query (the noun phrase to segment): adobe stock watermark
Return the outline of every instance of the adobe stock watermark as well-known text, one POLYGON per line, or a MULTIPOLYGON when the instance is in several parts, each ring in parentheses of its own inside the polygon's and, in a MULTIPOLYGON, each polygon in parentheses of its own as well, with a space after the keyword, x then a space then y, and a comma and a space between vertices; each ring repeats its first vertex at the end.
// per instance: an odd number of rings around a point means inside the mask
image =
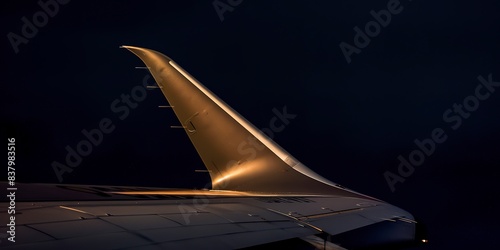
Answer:
MULTIPOLYGON (((383 175, 392 193, 395 192, 397 183, 404 183, 406 179, 410 177, 415 171, 415 167, 419 167, 425 162, 426 158, 432 156, 435 152, 438 145, 446 141, 448 136, 444 129, 439 127, 432 130, 429 138, 425 138, 421 140, 415 138, 414 142, 416 147, 406 158, 401 155, 397 157, 399 164, 396 172, 386 171, 383 175)), ((500 86, 500 82, 494 82, 490 73, 487 78, 487 79, 481 75, 477 77, 479 84, 475 87, 474 94, 465 97, 461 103, 454 103, 450 109, 445 110, 442 116, 444 122, 449 123, 451 130, 456 130, 460 128, 464 120, 468 119, 474 111, 478 109, 481 101, 485 101, 494 93, 496 88, 500 86)))
MULTIPOLYGON (((104 117, 98 122, 97 127, 89 130, 86 129, 80 130, 83 138, 73 146, 67 145, 65 148, 67 153, 64 160, 64 164, 54 160, 51 165, 59 182, 63 182, 63 175, 71 172, 82 163, 83 160, 93 152, 94 148, 102 144, 105 136, 113 132, 116 127, 112 119, 108 117, 104 117)), ((129 117, 131 110, 136 109, 140 103, 146 100, 148 81, 151 77, 149 74, 143 77, 142 84, 136 86, 131 89, 130 93, 122 94, 110 104, 110 110, 117 116, 118 120, 122 121, 129 117)))
POLYGON ((350 44, 343 41, 339 44, 340 49, 349 65, 352 61, 352 57, 353 54, 360 54, 362 49, 366 48, 370 43, 372 38, 376 37, 380 34, 381 30, 389 25, 392 19, 393 15, 396 15, 402 12, 404 8, 401 4, 399 0, 389 0, 387 4, 386 9, 383 9, 377 12, 373 10, 370 11, 370 14, 374 20, 368 21, 365 25, 363 30, 357 26, 354 27, 355 34, 353 38, 353 45, 350 44))
POLYGON ((220 0, 214 0, 212 3, 213 6, 221 22, 223 22, 225 19, 224 14, 227 12, 233 12, 237 6, 238 6, 244 1, 242 0, 224 0, 226 1, 220 0))
MULTIPOLYGON (((269 126, 261 129, 260 132, 272 139, 274 138, 276 134, 281 132, 290 124, 291 120, 296 119, 297 114, 288 113, 287 106, 283 106, 281 110, 275 108, 271 109, 274 115, 269 121, 269 126)), ((237 149, 239 155, 247 158, 239 159, 235 159, 231 160, 226 163, 226 169, 229 169, 235 165, 240 161, 244 161, 249 162, 257 158, 258 152, 263 150, 265 146, 258 142, 256 138, 252 136, 249 136, 238 144, 237 149)), ((209 201, 208 196, 201 195, 193 197, 192 202, 193 207, 197 210, 202 210, 209 205, 209 201)), ((194 215, 198 215, 198 213, 193 213, 191 207, 184 204, 179 204, 178 208, 181 213, 186 224, 190 224, 190 216, 194 215)), ((227 178, 217 184, 217 190, 224 190, 229 184, 231 180, 227 178)), ((205 190, 209 187, 211 183, 206 183, 205 190)))
POLYGON ((15 53, 19 53, 19 46, 23 44, 28 44, 30 40, 34 38, 38 34, 39 30, 44 27, 49 23, 49 19, 55 17, 59 12, 62 5, 68 4, 71 0, 40 0, 37 2, 41 10, 34 13, 31 18, 24 16, 21 19, 22 25, 19 33, 10 32, 7 34, 7 38, 15 53))

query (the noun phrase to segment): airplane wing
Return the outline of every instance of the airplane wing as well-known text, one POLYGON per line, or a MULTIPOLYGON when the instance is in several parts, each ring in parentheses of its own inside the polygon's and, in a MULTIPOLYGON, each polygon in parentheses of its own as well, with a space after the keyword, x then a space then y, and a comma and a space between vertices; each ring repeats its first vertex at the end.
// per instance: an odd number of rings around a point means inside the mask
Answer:
POLYGON ((284 243, 298 240, 320 249, 352 249, 362 247, 412 243, 419 239, 418 224, 410 213, 382 201, 345 188, 320 176, 305 166, 261 132, 173 61, 159 52, 139 47, 122 46, 135 54, 144 62, 178 118, 209 172, 212 180, 212 190, 191 190, 158 188, 36 184, 18 184, 14 199, 6 195, 0 207, 0 246, 6 249, 73 249, 232 249, 284 243))

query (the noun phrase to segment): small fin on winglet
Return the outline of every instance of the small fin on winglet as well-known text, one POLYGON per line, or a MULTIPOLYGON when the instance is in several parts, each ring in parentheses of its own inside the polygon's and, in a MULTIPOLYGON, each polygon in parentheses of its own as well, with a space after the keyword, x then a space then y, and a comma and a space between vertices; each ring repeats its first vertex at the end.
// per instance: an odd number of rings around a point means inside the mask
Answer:
POLYGON ((209 172, 212 182, 212 188, 216 190, 228 190, 250 192, 298 193, 341 195, 367 198, 371 198, 339 186, 315 173, 292 156, 249 122, 168 57, 156 51, 139 47, 129 46, 120 46, 129 50, 142 60, 148 68, 182 125, 187 128, 186 132, 209 172), (190 132, 190 127, 196 127, 195 133, 190 132))

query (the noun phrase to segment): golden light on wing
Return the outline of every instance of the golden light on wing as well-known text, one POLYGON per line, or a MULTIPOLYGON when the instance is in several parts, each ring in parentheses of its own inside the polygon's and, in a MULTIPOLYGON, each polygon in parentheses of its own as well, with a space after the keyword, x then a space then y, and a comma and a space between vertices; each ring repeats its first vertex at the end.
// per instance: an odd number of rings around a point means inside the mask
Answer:
POLYGON ((225 181, 230 181, 231 178, 239 175, 244 174, 250 170, 252 170, 248 167, 242 166, 241 167, 233 168, 231 168, 229 172, 221 176, 213 181, 213 185, 217 185, 225 181))
POLYGON ((233 197, 241 197, 245 196, 258 197, 321 197, 324 195, 313 195, 315 194, 308 195, 292 193, 271 193, 249 192, 234 191, 220 190, 170 190, 166 189, 164 190, 159 190, 137 191, 128 191, 108 192, 113 194, 130 195, 146 195, 144 196, 153 195, 181 196, 210 196, 233 197))

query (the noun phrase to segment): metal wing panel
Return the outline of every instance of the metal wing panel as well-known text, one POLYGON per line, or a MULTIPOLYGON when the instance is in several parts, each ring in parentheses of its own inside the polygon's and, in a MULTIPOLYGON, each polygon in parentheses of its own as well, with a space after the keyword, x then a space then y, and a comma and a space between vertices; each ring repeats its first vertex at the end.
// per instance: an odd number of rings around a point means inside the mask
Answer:
POLYGON ((90 235, 101 234, 114 233, 119 232, 124 230, 112 224, 102 220, 95 218, 97 219, 86 219, 76 220, 61 222, 47 223, 33 224, 29 224, 30 227, 53 237, 57 239, 61 239, 78 237, 90 235))
POLYGON ((179 223, 168 219, 162 216, 156 215, 135 215, 133 216, 115 216, 101 217, 101 219, 105 221, 120 227, 128 231, 136 231, 146 229, 164 228, 175 227, 179 227, 180 225, 179 223))
POLYGON ((331 235, 335 235, 381 222, 386 221, 396 222, 399 221, 410 224, 413 228, 416 222, 411 214, 401 209, 384 202, 365 199, 346 197, 304 197, 300 198, 262 198, 256 199, 252 204, 256 206, 263 207, 276 214, 293 220, 305 226, 316 228, 320 232, 327 233, 331 235))
MULTIPOLYGON (((22 242, 30 243, 45 242, 47 241, 54 240, 54 238, 44 233, 34 229, 27 226, 16 226, 16 234, 18 239, 24 241, 22 242)), ((3 234, 9 230, 7 227, 0 227, 0 232, 3 234)), ((2 240, 1 238, 0 246, 6 244, 8 239, 4 238, 2 240)))
MULTIPOLYGON (((99 249, 142 248, 147 246, 163 248, 174 245, 178 248, 185 243, 189 246, 214 247, 219 249, 230 248, 238 248, 285 239, 300 237, 316 233, 314 229, 304 227, 285 217, 271 213, 264 208, 256 207, 248 203, 254 198, 210 199, 209 203, 202 207, 190 206, 192 210, 183 210, 178 207, 189 207, 181 203, 186 200, 114 201, 56 202, 37 202, 33 209, 22 202, 18 202, 19 206, 25 208, 17 210, 16 219, 17 234, 15 243, 9 243, 3 240, 0 244, 5 249, 99 249), (206 244, 212 241, 212 245, 206 244)), ((5 221, 8 213, 2 210, 0 218, 5 221)), ((3 226, 0 230, 7 231, 3 226)))
POLYGON ((152 244, 151 242, 133 233, 127 232, 116 232, 118 233, 96 234, 71 238, 53 240, 34 243, 17 242, 3 247, 1 249, 14 250, 31 250, 29 249, 38 250, 42 249, 53 250, 59 250, 57 249, 65 250, 69 249, 74 250, 86 250, 90 249, 95 250, 100 250, 119 249, 131 247, 138 247, 152 244))
POLYGON ((181 246, 185 249, 214 249, 214 245, 218 249, 233 249, 249 247, 257 245, 266 244, 266 243, 290 239, 290 234, 297 235, 296 237, 301 237, 313 234, 312 229, 300 228, 286 229, 262 230, 250 232, 232 234, 195 239, 178 241, 161 244, 162 247, 166 247, 166 249, 174 249, 181 246))
MULTIPOLYGON (((72 211, 60 208, 48 207, 35 207, 33 208, 22 209, 18 208, 16 210, 16 223, 21 224, 31 224, 46 223, 51 222, 51 223, 68 221, 73 220, 80 217, 88 219, 90 218, 94 218, 95 216, 87 214, 81 213, 76 214, 74 211, 72 211)), ((17 203, 18 205, 23 203, 17 203)))

